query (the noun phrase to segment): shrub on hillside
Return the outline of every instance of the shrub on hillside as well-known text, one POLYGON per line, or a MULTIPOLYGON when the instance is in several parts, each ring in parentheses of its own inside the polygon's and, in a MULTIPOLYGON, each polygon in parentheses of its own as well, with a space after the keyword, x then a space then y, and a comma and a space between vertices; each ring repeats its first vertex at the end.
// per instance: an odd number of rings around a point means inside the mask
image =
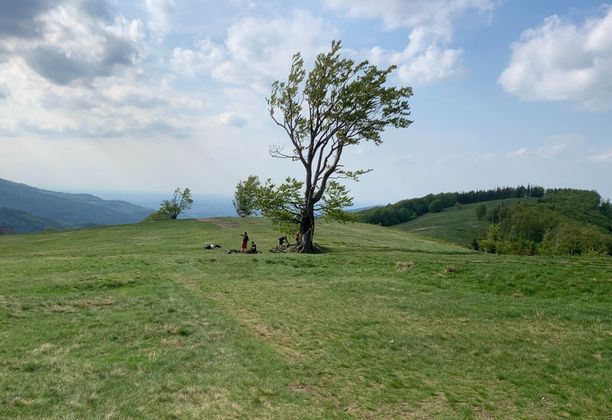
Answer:
POLYGON ((432 201, 429 206, 429 211, 433 213, 437 213, 442 211, 443 209, 443 204, 441 200, 440 199, 436 199, 432 201))
POLYGON ((557 226, 557 228, 548 232, 542 244, 542 253, 553 255, 612 255, 612 238, 592 226, 582 227, 565 223, 557 226))

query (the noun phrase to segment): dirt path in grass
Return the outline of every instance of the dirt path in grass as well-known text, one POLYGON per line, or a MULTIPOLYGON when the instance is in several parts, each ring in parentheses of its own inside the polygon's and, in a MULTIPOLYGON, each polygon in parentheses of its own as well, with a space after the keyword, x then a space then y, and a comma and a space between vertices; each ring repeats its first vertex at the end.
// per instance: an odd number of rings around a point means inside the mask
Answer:
POLYGON ((227 218, 218 218, 212 217, 210 218, 203 218, 195 219, 202 222, 204 222, 211 223, 218 226, 222 228, 235 228, 240 226, 240 224, 234 220, 231 220, 227 218))
POLYGON ((202 287, 202 283, 203 279, 196 279, 182 275, 177 272, 171 275, 175 283, 187 289, 191 294, 215 303, 220 311, 235 320, 243 327, 250 331, 251 335, 257 339, 262 341, 271 346, 283 359, 289 363, 296 363, 304 360, 305 356, 296 349, 300 347, 291 337, 285 334, 281 330, 272 327, 259 317, 256 311, 241 307, 227 300, 224 294, 211 290, 205 291, 202 287))
POLYGON ((427 230, 439 228, 441 226, 432 226, 428 227, 418 228, 408 230, 408 232, 413 232, 427 230))

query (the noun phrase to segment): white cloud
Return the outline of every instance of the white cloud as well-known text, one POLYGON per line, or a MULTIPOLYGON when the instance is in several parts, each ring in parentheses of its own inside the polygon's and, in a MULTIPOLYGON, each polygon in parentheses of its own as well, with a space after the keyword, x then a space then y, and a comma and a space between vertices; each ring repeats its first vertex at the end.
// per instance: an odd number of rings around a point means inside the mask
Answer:
POLYGON ((215 120, 222 125, 240 128, 246 125, 248 121, 246 118, 234 112, 225 112, 215 116, 215 120))
POLYGON ((610 150, 595 154, 591 155, 589 158, 592 162, 601 163, 611 162, 612 164, 612 149, 610 149, 610 150))
POLYGON ((139 136, 147 138, 165 136, 183 138, 199 124, 192 122, 195 113, 202 113, 203 107, 202 100, 187 94, 178 93, 164 77, 143 77, 147 42, 144 26, 140 20, 110 15, 105 1, 87 2, 67 0, 40 10, 30 24, 40 26, 27 37, 0 37, 0 45, 6 52, 6 60, 0 63, 0 80, 11 80, 10 89, 0 83, 0 126, 4 135, 30 135, 53 138, 110 138, 126 136, 139 136))
POLYGON ((522 157, 526 155, 527 153, 527 149, 525 148, 520 148, 520 149, 510 152, 507 155, 511 157, 522 157))
POLYGON ((402 52, 384 50, 379 47, 372 48, 367 54, 368 59, 375 65, 386 66, 393 64, 398 65, 398 75, 400 80, 406 83, 417 84, 422 84, 440 79, 446 78, 461 72, 461 62, 462 49, 445 49, 434 43, 428 45, 423 39, 423 32, 421 28, 416 28, 411 32, 408 45, 402 52))
POLYGON ((54 8, 43 9, 31 22, 37 35, 26 39, 11 37, 0 38, 0 50, 4 51, 7 62, 21 61, 37 74, 55 84, 64 85, 75 83, 88 83, 97 78, 110 76, 137 66, 142 60, 144 53, 144 36, 142 24, 138 19, 130 20, 120 16, 109 22, 105 16, 96 15, 82 7, 81 3, 67 1, 56 4, 54 8))
POLYGON ((174 0, 145 0, 145 7, 149 16, 147 24, 148 28, 152 32, 155 39, 160 42, 170 30, 172 25, 172 20, 175 10, 174 0))
POLYGON ((269 19, 252 17, 243 18, 231 25, 227 31, 227 37, 222 45, 213 43, 210 39, 205 38, 198 42, 195 49, 175 48, 170 64, 176 72, 192 75, 208 71, 216 80, 240 86, 246 86, 261 92, 267 91, 271 82, 276 79, 286 78, 293 53, 300 52, 307 63, 320 51, 329 49, 332 40, 337 37, 339 31, 332 25, 320 18, 313 16, 310 12, 297 10, 288 17, 277 17, 269 19))
POLYGON ((567 144, 560 143, 541 147, 536 150, 536 155, 543 158, 551 158, 556 156, 563 152, 568 148, 567 144))
POLYGON ((221 64, 224 57, 224 52, 222 48, 214 44, 208 37, 195 43, 195 49, 186 49, 178 47, 174 49, 170 63, 171 68, 178 73, 187 75, 192 77, 202 72, 209 71, 221 64))
POLYGON ((450 77, 462 71, 461 63, 462 49, 449 47, 453 37, 453 21, 469 11, 484 12, 491 12, 498 2, 494 0, 384 0, 373 2, 366 0, 325 0, 326 5, 333 9, 345 10, 350 17, 382 19, 390 30, 405 27, 411 30, 406 47, 403 51, 389 51, 376 46, 369 51, 368 58, 377 65, 386 66, 393 64, 397 65, 399 79, 403 82, 413 84, 422 84, 450 77))
POLYGON ((512 55, 509 65, 501 74, 499 82, 506 91, 524 100, 547 101, 574 101, 591 110, 606 110, 612 108, 612 21, 612 7, 607 7, 603 17, 589 19, 581 26, 565 22, 555 15, 547 18, 541 26, 523 31, 520 40, 512 44, 512 55))

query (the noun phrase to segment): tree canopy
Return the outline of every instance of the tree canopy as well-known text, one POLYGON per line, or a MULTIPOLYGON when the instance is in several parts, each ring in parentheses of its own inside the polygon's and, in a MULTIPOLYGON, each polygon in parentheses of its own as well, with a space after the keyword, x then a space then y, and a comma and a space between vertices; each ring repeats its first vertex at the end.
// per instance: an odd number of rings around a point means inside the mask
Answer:
POLYGON ((340 179, 356 180, 371 169, 347 170, 340 161, 346 148, 368 140, 379 146, 382 142, 381 133, 388 127, 404 128, 411 124, 408 98, 412 96, 412 88, 389 86, 388 77, 397 67, 379 69, 366 61, 358 62, 340 56, 341 42, 333 41, 329 52, 318 54, 312 70, 307 74, 300 53, 294 55, 287 81, 275 81, 272 86, 271 96, 267 99, 271 118, 287 135, 292 145, 288 151, 281 143, 270 147, 272 157, 290 159, 301 164, 304 170, 303 182, 291 177, 278 187, 270 182, 264 188, 264 203, 269 204, 267 214, 299 225, 300 252, 316 252, 313 242, 316 210, 330 218, 346 220, 343 207, 352 202, 345 187, 336 181, 340 179))
POLYGON ((158 210, 150 215, 144 220, 151 220, 149 221, 160 220, 167 220, 171 219, 174 220, 186 210, 190 209, 193 201, 189 187, 182 190, 178 186, 174 191, 172 199, 168 200, 163 200, 158 210))
POLYGON ((260 185, 260 182, 257 176, 251 175, 245 181, 241 181, 237 184, 236 189, 234 194, 233 205, 238 216, 243 217, 253 215, 257 209, 256 199, 257 191, 260 185))

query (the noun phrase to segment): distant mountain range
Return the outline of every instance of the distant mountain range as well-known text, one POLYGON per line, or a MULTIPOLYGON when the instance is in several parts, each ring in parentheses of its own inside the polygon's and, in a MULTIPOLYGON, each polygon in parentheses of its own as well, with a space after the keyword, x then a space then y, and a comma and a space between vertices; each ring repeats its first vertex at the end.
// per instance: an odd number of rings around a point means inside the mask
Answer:
POLYGON ((72 194, 45 190, 6 180, 0 178, 0 226, 11 227, 17 233, 40 231, 47 229, 57 229, 83 227, 95 225, 124 224, 139 222, 152 212, 152 209, 135 205, 125 201, 105 200, 91 194, 72 194))

